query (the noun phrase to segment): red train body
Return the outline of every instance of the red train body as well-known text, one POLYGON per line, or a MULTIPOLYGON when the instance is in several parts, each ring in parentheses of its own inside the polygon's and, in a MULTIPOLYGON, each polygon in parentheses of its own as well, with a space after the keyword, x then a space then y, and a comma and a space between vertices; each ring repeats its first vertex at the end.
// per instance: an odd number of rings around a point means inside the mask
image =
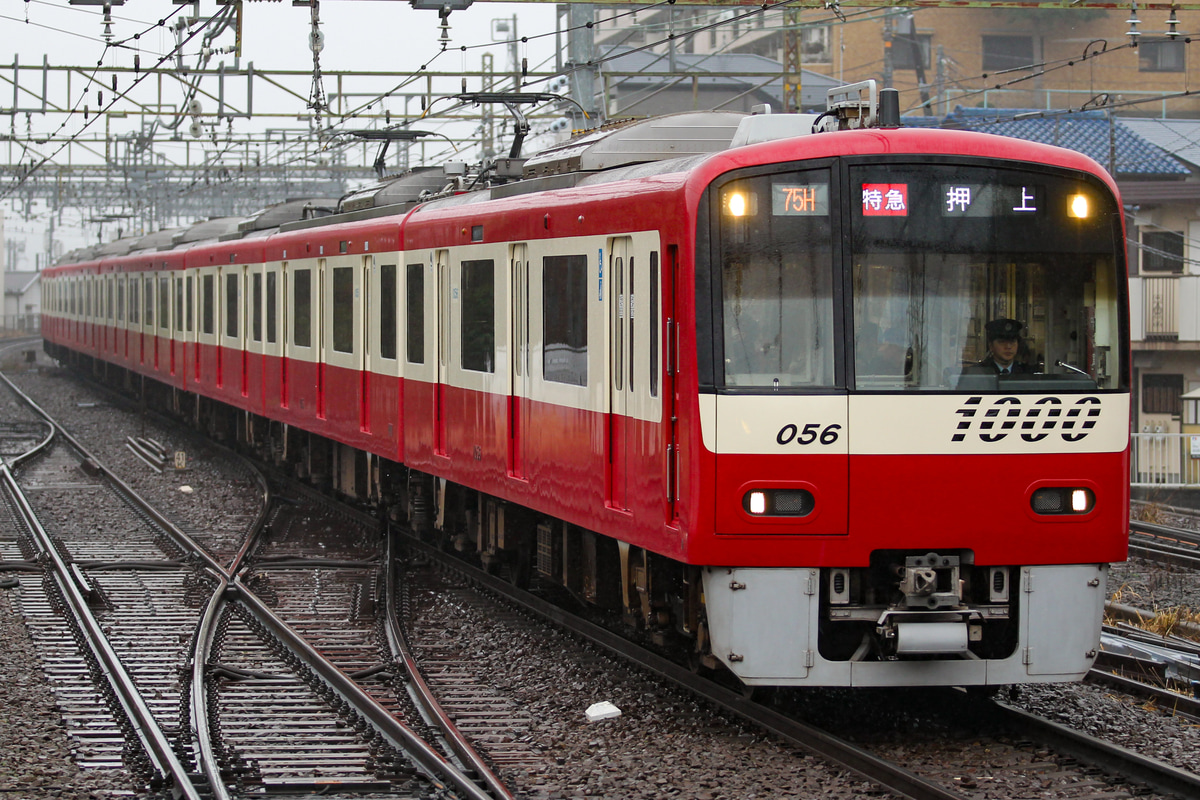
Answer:
MULTIPOLYGON (((1095 656, 1107 563, 1125 559, 1128 498, 1129 372, 1123 225, 1114 183, 1096 164, 1074 152, 985 135, 926 129, 861 129, 776 138, 758 117, 693 115, 681 122, 649 121, 594 138, 601 143, 666 138, 684 128, 722 131, 728 145, 670 160, 629 153, 594 157, 574 143, 526 164, 527 181, 226 236, 173 249, 82 256, 45 272, 45 346, 54 356, 120 377, 145 376, 162 403, 433 536, 444 536, 524 581, 532 572, 734 671, 746 684, 819 685, 995 684, 1079 678, 1095 656), (992 319, 1015 320, 1021 329, 1022 375, 983 374, 992 319)), ((812 118, 769 120, 805 132, 812 118)))

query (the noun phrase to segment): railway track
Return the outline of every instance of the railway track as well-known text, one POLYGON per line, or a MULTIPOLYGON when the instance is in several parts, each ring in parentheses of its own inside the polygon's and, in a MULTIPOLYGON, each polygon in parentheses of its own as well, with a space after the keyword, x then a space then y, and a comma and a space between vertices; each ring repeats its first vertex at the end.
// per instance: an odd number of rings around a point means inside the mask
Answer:
MULTIPOLYGON (((94 765, 124 763, 142 787, 168 787, 179 796, 227 798, 250 792, 297 793, 338 787, 404 797, 430 795, 476 798, 509 796, 499 784, 490 795, 399 718, 420 719, 417 713, 401 713, 408 693, 382 689, 375 698, 346 674, 371 673, 386 651, 371 642, 377 620, 373 600, 381 554, 349 566, 325 559, 306 565, 272 563, 270 536, 296 529, 274 514, 268 527, 264 516, 242 534, 245 543, 232 558, 218 559, 109 472, 77 442, 61 434, 24 457, 16 472, 3 467, 7 505, 29 533, 24 561, 44 564, 57 589, 46 604, 44 641, 58 640, 72 683, 59 685, 60 697, 69 697, 77 732, 97 732, 94 765), (64 634, 55 612, 64 605, 72 608, 74 633, 64 634), (67 641, 87 641, 90 652, 74 664, 67 641), (352 633, 345 624, 347 599, 352 600, 360 623, 352 633), (98 690, 81 677, 107 679, 98 690), (294 630, 270 605, 293 617, 294 630), (265 552, 263 566, 253 563, 253 552, 265 552)), ((229 531, 217 531, 210 540, 227 545, 229 531)))
MULTIPOLYGON (((924 800, 973 797, 975 788, 962 785, 951 765, 923 764, 920 771, 902 766, 905 757, 890 758, 831 732, 826 726, 807 722, 786 702, 770 705, 756 702, 737 690, 725 688, 620 637, 471 566, 445 559, 439 551, 419 543, 405 542, 427 558, 432 559, 521 608, 673 682, 729 715, 735 716, 776 735, 788 743, 869 779, 874 784, 897 795, 924 800)), ((995 735, 1013 743, 1032 742, 1059 754, 1063 762, 1078 762, 1078 767, 1041 764, 1048 781, 1077 786, 1106 775, 1104 784, 1123 781, 1171 796, 1200 797, 1200 777, 1089 735, 1007 705, 953 690, 933 690, 925 714, 934 710, 967 720, 992 732, 972 735, 995 735)), ((1012 769, 1025 770, 1038 758, 1019 754, 1022 748, 1001 743, 994 749, 1015 752, 1012 769)), ((882 708, 875 708, 876 714, 887 714, 882 708)))
MULTIPOLYGON (((275 643, 271 626, 235 599, 243 593, 256 596, 307 638, 323 639, 322 627, 341 644, 330 649, 340 673, 353 676, 360 689, 375 697, 389 714, 404 713, 393 698, 400 669, 395 657, 370 639, 394 638, 395 632, 350 629, 344 624, 331 629, 322 619, 363 621, 386 606, 416 604, 429 587, 414 582, 397 598, 381 596, 388 582, 371 573, 382 563, 393 563, 365 545, 375 537, 365 519, 361 543, 342 535, 354 525, 353 514, 303 505, 302 490, 285 488, 290 501, 276 508, 259 544, 246 548, 245 562, 228 581, 221 608, 213 608, 220 571, 213 567, 196 570, 186 592, 196 615, 203 609, 211 631, 196 638, 212 640, 211 650, 195 660, 200 667, 191 680, 216 690, 215 699, 192 699, 184 718, 197 736, 180 740, 186 753, 201 752, 203 735, 219 733, 213 770, 228 776, 230 796, 276 787, 276 791, 323 791, 344 782, 361 790, 405 791, 412 774, 394 760, 395 747, 385 737, 369 735, 365 750, 358 741, 345 741, 335 751, 339 756, 315 767, 300 755, 274 763, 265 759, 282 746, 263 746, 263 729, 246 728, 240 739, 225 735, 236 727, 236 717, 223 715, 240 704, 262 700, 264 689, 278 687, 291 693, 291 702, 321 735, 368 729, 371 721, 355 715, 324 715, 321 709, 342 708, 350 702, 313 670, 284 643, 275 643), (192 715, 197 706, 218 709, 218 722, 197 726, 192 715), (312 559, 314 540, 324 543, 319 564, 312 559), (312 525, 302 525, 298 518, 312 517, 312 525)), ((535 766, 544 756, 526 739, 519 707, 473 671, 472 659, 430 640, 418 629, 412 632, 416 660, 439 667, 424 678, 442 697, 444 715, 456 718, 496 768, 518 770, 535 766)), ((875 784, 910 797, 973 797, 972 789, 939 776, 926 778, 891 763, 899 778, 881 777, 875 784)), ((809 725, 818 742, 785 739, 816 753, 839 738, 809 725)), ((888 763, 869 748, 851 746, 847 759, 862 757, 888 763)), ((737 692, 729 692, 731 707, 756 706, 737 692)), ((494 617, 509 613, 492 603, 481 612, 494 617)), ((470 602, 453 594, 447 603, 470 602)), ((797 721, 781 714, 785 725, 795 726, 797 721)), ((233 558, 222 544, 223 558, 233 558)))

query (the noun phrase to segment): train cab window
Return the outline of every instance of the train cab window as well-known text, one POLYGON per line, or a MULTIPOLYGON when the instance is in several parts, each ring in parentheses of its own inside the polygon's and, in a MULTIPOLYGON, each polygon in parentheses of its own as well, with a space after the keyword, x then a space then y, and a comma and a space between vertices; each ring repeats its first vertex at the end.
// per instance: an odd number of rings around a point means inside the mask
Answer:
POLYGON ((353 269, 349 267, 333 268, 332 346, 336 352, 351 353, 354 348, 354 276, 353 269))
POLYGON ((273 344, 277 342, 277 274, 273 271, 266 274, 266 330, 267 342, 273 344))
POLYGON ((495 269, 493 260, 475 260, 461 262, 461 365, 462 369, 490 373, 495 371, 495 269))
POLYGON ((298 347, 311 347, 311 269, 299 269, 294 272, 294 289, 293 294, 294 320, 292 344, 298 347))
POLYGON ((415 364, 425 364, 425 345, 424 341, 425 325, 424 312, 425 308, 424 291, 424 264, 407 264, 406 269, 406 306, 407 324, 406 328, 407 346, 407 362, 415 364))
POLYGON ((774 390, 831 387, 835 382, 833 247, 829 171, 821 169, 739 178, 725 182, 714 191, 718 265, 714 277, 720 285, 722 332, 719 342, 725 387, 774 390))
POLYGON ((396 316, 397 268, 396 264, 382 264, 380 269, 379 311, 380 341, 380 358, 395 360, 396 356, 397 322, 396 316))
POLYGON ((211 335, 215 332, 214 308, 215 304, 214 292, 216 276, 209 274, 202 276, 201 287, 201 333, 211 335))
POLYGON ((850 242, 855 389, 873 391, 1062 391, 1119 388, 1124 381, 1120 304, 1120 260, 1125 253, 1119 226, 1121 210, 1106 187, 1081 176, 968 165, 893 164, 855 167, 849 171, 851 191, 860 193, 863 203, 852 205, 850 242), (1000 373, 990 352, 998 325, 1017 333, 1018 349, 1009 373, 1000 373))
POLYGON ((225 286, 226 320, 226 329, 225 333, 227 337, 236 338, 239 334, 239 274, 233 273, 226 275, 225 286))
POLYGON ((587 297, 588 263, 586 255, 549 256, 543 259, 543 373, 545 380, 586 387, 588 379, 588 308, 587 297))

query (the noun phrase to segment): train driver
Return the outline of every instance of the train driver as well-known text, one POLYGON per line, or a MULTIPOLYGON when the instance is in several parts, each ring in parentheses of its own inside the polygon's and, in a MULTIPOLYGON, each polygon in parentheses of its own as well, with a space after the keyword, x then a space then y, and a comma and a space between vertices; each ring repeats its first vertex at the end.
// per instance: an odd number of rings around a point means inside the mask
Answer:
POLYGON ((985 327, 987 341, 988 355, 966 372, 977 374, 1030 374, 1032 371, 1027 364, 1018 360, 1022 344, 1020 334, 1022 323, 1014 319, 1000 318, 988 322, 985 327))

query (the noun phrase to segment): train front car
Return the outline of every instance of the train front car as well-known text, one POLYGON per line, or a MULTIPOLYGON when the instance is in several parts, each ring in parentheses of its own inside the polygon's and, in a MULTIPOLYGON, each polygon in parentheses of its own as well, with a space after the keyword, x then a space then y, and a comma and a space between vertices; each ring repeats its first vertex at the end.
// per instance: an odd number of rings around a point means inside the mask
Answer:
POLYGON ((878 130, 805 136, 805 160, 732 169, 710 182, 698 210, 696 277, 700 419, 715 489, 712 537, 691 544, 693 557, 705 550, 703 580, 713 653, 748 685, 984 685, 1081 679, 1098 648, 1108 562, 1125 560, 1129 486, 1129 412, 1127 292, 1121 208, 1107 175, 1076 153, 978 134, 878 130))

